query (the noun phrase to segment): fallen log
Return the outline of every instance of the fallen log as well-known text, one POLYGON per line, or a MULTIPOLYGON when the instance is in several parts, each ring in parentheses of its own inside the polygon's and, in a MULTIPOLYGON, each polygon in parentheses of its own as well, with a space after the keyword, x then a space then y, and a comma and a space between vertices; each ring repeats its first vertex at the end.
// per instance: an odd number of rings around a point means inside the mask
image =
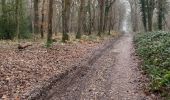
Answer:
POLYGON ((25 44, 18 44, 18 49, 21 50, 25 49, 30 46, 32 46, 32 44, 27 44, 29 43, 25 44))

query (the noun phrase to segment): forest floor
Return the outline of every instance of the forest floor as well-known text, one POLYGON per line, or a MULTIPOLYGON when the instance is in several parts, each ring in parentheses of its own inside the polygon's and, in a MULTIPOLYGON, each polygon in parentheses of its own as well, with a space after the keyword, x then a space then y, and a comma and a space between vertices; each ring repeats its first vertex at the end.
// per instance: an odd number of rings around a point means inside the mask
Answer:
POLYGON ((96 50, 93 56, 88 56, 91 57, 86 59, 88 60, 83 61, 79 68, 71 72, 60 80, 52 85, 49 89, 45 90, 44 93, 35 98, 34 96, 29 98, 29 99, 46 100, 157 100, 154 95, 150 96, 147 96, 144 92, 142 88, 143 85, 147 83, 146 80, 146 76, 142 75, 142 72, 139 67, 139 62, 140 62, 135 55, 135 51, 133 43, 133 35, 129 34, 126 34, 119 38, 120 39, 110 41, 106 43, 103 47, 96 50))
POLYGON ((135 51, 133 43, 133 35, 129 34, 125 34, 119 38, 111 38, 103 39, 97 42, 93 41, 86 41, 75 43, 70 43, 64 44, 58 43, 54 44, 51 48, 46 48, 40 44, 35 44, 27 49, 22 51, 18 51, 14 46, 4 47, 2 46, 0 50, 0 98, 16 98, 16 100, 19 100, 20 96, 27 100, 152 100, 155 96, 152 97, 148 96, 143 92, 142 87, 146 81, 146 77, 142 73, 139 67, 139 61, 135 55, 135 51), (9 49, 9 47, 12 48, 14 49, 9 49))
POLYGON ((38 85, 42 85, 52 77, 57 76, 70 70, 74 67, 74 65, 81 63, 84 59, 84 58, 88 58, 88 56, 92 55, 93 52, 100 48, 102 48, 106 41, 107 43, 112 37, 105 37, 105 38, 93 40, 95 39, 93 39, 77 41, 77 40, 64 44, 65 43, 58 42, 54 43, 51 48, 46 48, 44 43, 36 42, 32 42, 32 46, 29 47, 24 50, 19 51, 17 48, 17 43, 12 41, 0 41, 0 100, 3 99, 10 98, 14 98, 18 100, 22 94, 29 94, 30 91, 34 91, 38 85))

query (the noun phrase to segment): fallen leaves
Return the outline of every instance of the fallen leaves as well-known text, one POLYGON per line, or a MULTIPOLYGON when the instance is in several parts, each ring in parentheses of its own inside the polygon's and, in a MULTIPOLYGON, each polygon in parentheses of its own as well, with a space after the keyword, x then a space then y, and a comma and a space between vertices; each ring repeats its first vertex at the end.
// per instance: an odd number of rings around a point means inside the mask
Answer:
POLYGON ((48 49, 39 44, 33 44, 30 48, 29 46, 26 50, 20 51, 19 51, 15 48, 10 47, 10 49, 5 48, 1 48, 0 51, 0 97, 4 100, 8 100, 8 98, 14 98, 14 100, 19 100, 19 96, 25 92, 28 91, 36 86, 36 84, 48 79, 54 75, 58 74, 58 73, 63 71, 69 69, 73 64, 81 62, 82 58, 89 55, 95 48, 99 47, 100 43, 98 42, 86 41, 82 40, 81 42, 73 43, 61 44, 63 43, 55 43, 52 47, 48 49))

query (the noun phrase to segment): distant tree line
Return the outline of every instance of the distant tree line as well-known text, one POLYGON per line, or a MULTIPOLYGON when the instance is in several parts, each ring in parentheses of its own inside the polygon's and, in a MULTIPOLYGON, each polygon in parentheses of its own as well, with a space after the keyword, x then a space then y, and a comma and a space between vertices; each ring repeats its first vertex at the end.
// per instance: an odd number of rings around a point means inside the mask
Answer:
POLYGON ((120 0, 0 0, 0 34, 0 38, 3 39, 11 39, 30 38, 34 37, 35 39, 38 38, 43 38, 47 37, 47 40, 51 42, 53 35, 57 35, 58 33, 62 33, 62 38, 63 42, 69 40, 70 33, 75 33, 75 38, 80 39, 83 34, 88 35, 95 33, 99 36, 102 36, 102 34, 110 34, 111 30, 118 30, 120 29, 120 25, 122 20, 120 19, 122 15, 118 10, 121 5, 119 1, 120 0))
POLYGON ((163 27, 165 27, 166 19, 166 15, 168 12, 168 0, 140 0, 141 9, 142 15, 142 20, 145 31, 153 31, 153 17, 155 16, 157 17, 157 21, 155 22, 157 22, 156 26, 158 27, 155 27, 159 30, 163 30, 163 27), (156 11, 156 15, 155 13, 156 11))
POLYGON ((26 10, 26 5, 25 0, 1 0, 1 8, 0 17, 1 15, 0 20, 0 38, 3 39, 14 39, 15 37, 18 38, 22 37, 27 38, 27 37, 29 34, 29 24, 31 23, 28 23, 29 18, 26 14, 25 12, 26 10))

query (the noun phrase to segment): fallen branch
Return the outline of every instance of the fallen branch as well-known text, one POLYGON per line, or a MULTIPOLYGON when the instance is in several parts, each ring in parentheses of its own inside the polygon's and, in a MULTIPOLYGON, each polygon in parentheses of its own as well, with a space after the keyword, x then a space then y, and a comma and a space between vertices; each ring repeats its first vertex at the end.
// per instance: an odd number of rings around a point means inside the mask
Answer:
POLYGON ((18 44, 18 49, 21 50, 25 49, 30 46, 32 46, 32 44, 27 44, 29 43, 25 44, 18 44))

